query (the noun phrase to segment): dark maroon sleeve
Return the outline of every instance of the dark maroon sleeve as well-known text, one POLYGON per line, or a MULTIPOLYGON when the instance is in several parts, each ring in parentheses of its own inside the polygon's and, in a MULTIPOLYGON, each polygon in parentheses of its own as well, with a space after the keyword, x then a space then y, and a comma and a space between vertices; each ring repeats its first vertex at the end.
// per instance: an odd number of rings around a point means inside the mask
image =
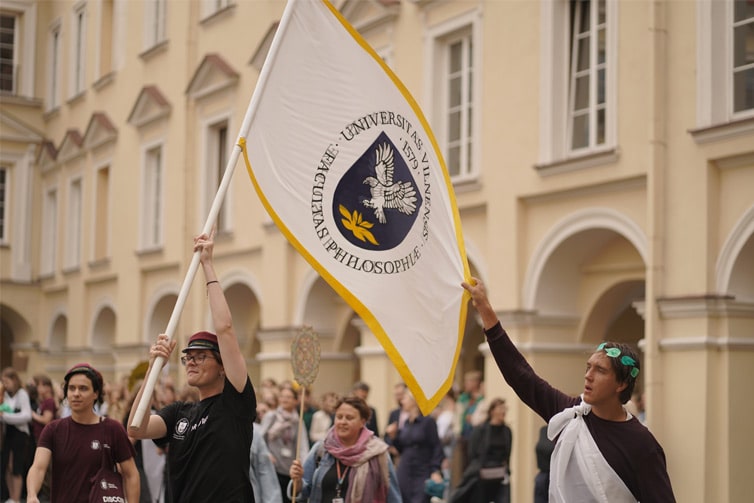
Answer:
POLYGON ((54 434, 57 424, 60 419, 52 421, 46 425, 41 432, 40 437, 37 441, 37 447, 42 447, 47 449, 51 451, 53 450, 53 442, 54 434))
POLYGON ((133 445, 130 441, 124 428, 119 422, 108 418, 106 419, 109 437, 112 439, 112 451, 114 459, 117 463, 119 463, 135 457, 135 449, 133 445))
POLYGON ((580 403, 580 398, 569 396, 556 389, 543 379, 538 376, 512 342, 499 322, 494 326, 485 332, 490 349, 505 380, 513 389, 520 399, 545 420, 549 421, 552 416, 566 408, 580 403))

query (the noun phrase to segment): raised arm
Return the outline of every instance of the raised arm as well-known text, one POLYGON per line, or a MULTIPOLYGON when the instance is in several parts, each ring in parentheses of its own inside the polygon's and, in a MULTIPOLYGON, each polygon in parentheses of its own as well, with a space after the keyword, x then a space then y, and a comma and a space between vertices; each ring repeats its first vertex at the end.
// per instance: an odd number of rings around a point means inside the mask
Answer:
POLYGON ((213 266, 214 228, 211 235, 202 234, 194 238, 194 251, 201 251, 200 260, 204 274, 211 313, 226 376, 235 389, 240 393, 245 387, 248 376, 245 362, 243 357, 233 328, 230 310, 221 285, 218 280, 213 266))
POLYGON ((543 379, 539 377, 516 347, 500 324, 498 317, 489 301, 484 284, 478 278, 471 278, 471 282, 465 282, 461 285, 471 294, 472 302, 482 319, 484 329, 491 352, 505 380, 522 400, 546 421, 556 413, 580 401, 565 394, 553 387, 543 379))
POLYGON ((488 330, 496 325, 499 321, 498 317, 491 305, 488 298, 485 286, 478 278, 472 277, 469 282, 463 282, 462 287, 468 291, 471 295, 473 305, 481 317, 484 329, 488 330))

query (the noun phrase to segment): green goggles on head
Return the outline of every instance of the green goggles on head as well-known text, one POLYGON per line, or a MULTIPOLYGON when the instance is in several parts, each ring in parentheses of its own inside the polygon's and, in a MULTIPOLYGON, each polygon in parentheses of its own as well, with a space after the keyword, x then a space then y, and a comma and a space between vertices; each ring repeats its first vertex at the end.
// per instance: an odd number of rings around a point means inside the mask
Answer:
POLYGON ((636 378, 639 374, 639 370, 636 366, 636 361, 631 356, 625 355, 621 356, 621 349, 614 347, 606 348, 606 343, 602 342, 596 349, 596 351, 602 351, 604 350, 607 355, 612 358, 617 358, 620 356, 620 361, 622 365, 632 367, 630 374, 632 378, 636 378))

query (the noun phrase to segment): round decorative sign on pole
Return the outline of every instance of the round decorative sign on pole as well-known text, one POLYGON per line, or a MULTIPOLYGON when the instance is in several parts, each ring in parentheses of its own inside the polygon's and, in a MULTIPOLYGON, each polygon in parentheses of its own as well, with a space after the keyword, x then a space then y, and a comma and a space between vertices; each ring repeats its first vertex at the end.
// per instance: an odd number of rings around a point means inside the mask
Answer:
POLYGON ((304 326, 295 336, 291 346, 291 362, 293 370, 294 378, 299 385, 303 388, 310 386, 316 378, 319 368, 321 354, 321 350, 318 335, 313 331, 312 327, 304 326))
MULTIPOLYGON (((296 459, 299 460, 299 455, 303 424, 303 416, 307 387, 311 386, 316 378, 319 369, 321 354, 321 349, 317 333, 309 326, 304 326, 296 335, 292 341, 291 350, 291 363, 295 380, 301 388, 300 403, 300 409, 298 430, 296 452, 296 459)), ((292 495, 292 501, 296 500, 297 489, 294 483, 292 495)))

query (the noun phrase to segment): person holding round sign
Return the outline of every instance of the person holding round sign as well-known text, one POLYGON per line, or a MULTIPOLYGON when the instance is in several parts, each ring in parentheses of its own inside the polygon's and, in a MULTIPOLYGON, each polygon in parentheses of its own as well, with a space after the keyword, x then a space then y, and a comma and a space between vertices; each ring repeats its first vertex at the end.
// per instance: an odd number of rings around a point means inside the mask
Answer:
POLYGON ((288 487, 288 494, 299 494, 295 501, 346 503, 402 503, 398 482, 386 443, 365 426, 370 416, 370 408, 361 398, 351 396, 340 399, 337 403, 334 422, 323 441, 318 442, 311 448, 303 463, 294 459, 290 469, 291 482, 288 487))

